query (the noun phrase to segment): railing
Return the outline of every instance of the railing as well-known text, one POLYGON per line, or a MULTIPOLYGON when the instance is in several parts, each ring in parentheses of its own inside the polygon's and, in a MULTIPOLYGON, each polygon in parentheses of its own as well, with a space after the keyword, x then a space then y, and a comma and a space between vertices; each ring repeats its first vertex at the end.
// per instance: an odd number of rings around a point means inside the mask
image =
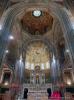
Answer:
MULTIPOLYGON (((32 86, 34 85, 28 84, 23 84, 22 88, 21 89, 20 93, 18 93, 17 97, 16 95, 16 100, 23 100, 22 97, 23 99, 24 89, 24 88, 28 88, 28 99, 30 100, 32 97, 32 100, 35 99, 33 100, 37 100, 37 98, 39 98, 43 97, 43 96, 47 98, 48 96, 47 92, 47 88, 50 87, 52 85, 49 86, 49 84, 44 85, 39 87, 38 85, 32 86)), ((45 98, 45 100, 46 100, 46 99, 45 98)))
POLYGON ((51 88, 52 90, 52 85, 48 83, 49 84, 44 84, 42 85, 38 84, 32 85, 34 84, 23 84, 23 88, 28 88, 30 90, 37 90, 35 89, 39 90, 37 89, 42 90, 47 90, 47 88, 51 88))
POLYGON ((45 86, 42 86, 38 89, 32 85, 30 84, 23 84, 23 85, 20 92, 17 96, 15 100, 69 100, 74 100, 74 98, 72 97, 73 96, 68 93, 64 94, 66 96, 64 97, 60 97, 62 98, 57 97, 53 98, 52 96, 52 99, 50 98, 48 98, 47 88, 50 88, 48 87, 52 88, 53 87, 49 84, 45 84, 45 86), (24 88, 28 88, 28 98, 27 99, 23 99, 24 92, 24 88))

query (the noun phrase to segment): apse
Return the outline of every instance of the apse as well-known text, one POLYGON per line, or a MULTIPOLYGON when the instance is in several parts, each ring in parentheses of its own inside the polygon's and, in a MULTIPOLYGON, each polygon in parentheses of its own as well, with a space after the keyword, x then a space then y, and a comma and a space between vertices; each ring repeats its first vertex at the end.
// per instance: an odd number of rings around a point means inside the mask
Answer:
POLYGON ((30 43, 30 45, 28 45, 26 54, 25 65, 25 69, 32 70, 36 69, 35 68, 35 66, 40 66, 40 69, 43 70, 50 69, 50 57, 51 53, 49 51, 47 46, 43 43, 39 41, 35 42, 30 43))

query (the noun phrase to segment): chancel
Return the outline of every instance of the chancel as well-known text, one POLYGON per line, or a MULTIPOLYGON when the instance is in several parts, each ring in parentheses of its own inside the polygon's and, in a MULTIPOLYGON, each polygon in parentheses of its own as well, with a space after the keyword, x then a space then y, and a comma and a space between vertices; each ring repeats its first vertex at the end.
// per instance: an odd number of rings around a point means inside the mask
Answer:
POLYGON ((74 100, 74 8, 74 4, 73 0, 0 0, 0 100, 52 100, 74 100))

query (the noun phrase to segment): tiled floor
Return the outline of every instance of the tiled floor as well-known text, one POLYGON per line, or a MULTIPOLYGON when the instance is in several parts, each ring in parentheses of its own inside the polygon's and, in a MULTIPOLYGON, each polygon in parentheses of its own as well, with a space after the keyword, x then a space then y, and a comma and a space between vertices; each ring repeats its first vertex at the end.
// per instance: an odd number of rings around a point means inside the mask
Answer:
POLYGON ((30 96, 29 95, 28 100, 48 100, 47 96, 39 97, 30 96))
POLYGON ((28 94, 28 100, 48 100, 48 98, 47 93, 39 93, 37 92, 35 93, 36 92, 28 94))

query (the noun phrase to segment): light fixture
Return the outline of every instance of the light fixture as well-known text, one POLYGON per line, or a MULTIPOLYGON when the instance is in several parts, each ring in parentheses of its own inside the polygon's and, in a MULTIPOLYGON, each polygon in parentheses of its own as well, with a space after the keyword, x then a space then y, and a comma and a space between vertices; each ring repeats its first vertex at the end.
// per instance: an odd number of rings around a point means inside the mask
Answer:
POLYGON ((9 37, 10 40, 13 40, 14 38, 11 34, 9 37))
POLYGON ((72 83, 70 79, 68 79, 67 82, 68 85, 71 85, 72 83))
POLYGON ((71 20, 72 27, 74 30, 74 17, 72 15, 71 20))
POLYGON ((72 24, 73 30, 74 28, 74 21, 72 24))
POLYGON ((6 86, 9 84, 7 80, 4 84, 6 86))
POLYGON ((55 57, 53 53, 53 55, 52 62, 55 63, 56 61, 55 62, 55 57))
POLYGON ((9 53, 9 50, 5 50, 5 53, 9 53))
POLYGON ((0 30, 2 30, 2 25, 0 23, 0 30))
POLYGON ((19 59, 20 63, 21 63, 23 59, 21 54, 20 56, 20 61, 19 59))
POLYGON ((69 49, 66 49, 66 53, 69 53, 69 49))
POLYGON ((33 16, 38 17, 40 17, 42 13, 40 10, 34 10, 33 12, 33 16))

